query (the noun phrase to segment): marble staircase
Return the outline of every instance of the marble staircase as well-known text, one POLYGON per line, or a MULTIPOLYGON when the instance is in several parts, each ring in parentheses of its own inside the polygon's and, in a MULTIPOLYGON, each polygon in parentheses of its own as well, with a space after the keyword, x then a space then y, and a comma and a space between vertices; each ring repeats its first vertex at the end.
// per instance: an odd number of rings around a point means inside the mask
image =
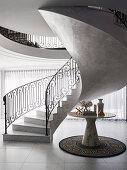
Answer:
POLYGON ((74 89, 72 89, 70 94, 69 94, 65 97, 60 102, 59 106, 56 107, 50 117, 48 125, 48 136, 45 135, 46 129, 46 123, 44 107, 43 108, 41 107, 26 114, 17 120, 10 126, 8 130, 8 134, 3 134, 3 140, 5 141, 9 141, 28 142, 42 142, 47 143, 51 142, 53 138, 53 134, 61 123, 65 118, 67 115, 67 113, 71 111, 73 107, 77 104, 78 99, 80 95, 81 89, 81 83, 77 83, 77 84, 74 89))

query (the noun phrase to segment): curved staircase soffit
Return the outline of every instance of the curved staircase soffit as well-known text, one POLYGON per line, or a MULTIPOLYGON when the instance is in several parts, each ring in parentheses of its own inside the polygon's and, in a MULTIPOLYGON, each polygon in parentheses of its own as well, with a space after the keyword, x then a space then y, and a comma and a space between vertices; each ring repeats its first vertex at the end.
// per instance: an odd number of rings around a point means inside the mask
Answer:
POLYGON ((101 30, 90 25, 67 16, 65 13, 72 15, 79 16, 72 7, 70 14, 68 8, 51 8, 51 12, 50 9, 40 10, 41 15, 42 15, 51 28, 57 35, 71 55, 75 59, 78 64, 80 70, 83 83, 83 89, 81 99, 85 98, 86 99, 94 99, 103 95, 110 93, 119 89, 125 86, 127 82, 126 68, 127 62, 127 48, 119 41, 111 35, 101 30), (58 14, 64 12, 64 15, 58 14), (80 30, 82 33, 79 37, 80 30), (83 49, 83 54, 80 53, 83 49), (84 37, 85 41, 82 41, 84 37), (86 50, 90 48, 92 50, 86 50), (90 59, 88 59, 91 58, 91 62, 90 59))
MULTIPOLYGON (((42 16, 50 27, 51 27, 49 23, 46 20, 46 15, 49 13, 57 15, 55 16, 59 15, 63 16, 63 20, 64 22, 64 17, 67 17, 73 20, 75 20, 75 22, 81 22, 91 26, 95 28, 103 31, 119 41, 121 43, 127 47, 127 30, 126 28, 122 28, 119 26, 115 24, 114 25, 113 18, 113 14, 109 12, 93 9, 91 9, 87 7, 55 7, 57 8, 53 8, 39 9, 39 11, 42 16)), ((62 40, 58 33, 51 28, 54 33, 58 36, 62 43, 62 40)))
POLYGON ((50 58, 48 59, 68 59, 70 58, 70 54, 66 51, 68 50, 53 50, 43 49, 37 48, 26 46, 10 40, 2 35, 0 35, 0 46, 10 51, 17 52, 15 53, 23 54, 25 58, 25 55, 30 56, 42 58, 46 59, 50 58))

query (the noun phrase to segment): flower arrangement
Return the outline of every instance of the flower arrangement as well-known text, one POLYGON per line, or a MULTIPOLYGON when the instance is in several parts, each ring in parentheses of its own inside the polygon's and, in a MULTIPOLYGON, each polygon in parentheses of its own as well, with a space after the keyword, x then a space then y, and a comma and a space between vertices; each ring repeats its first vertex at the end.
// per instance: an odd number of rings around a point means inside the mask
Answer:
POLYGON ((90 101, 80 101, 81 108, 82 106, 84 109, 84 113, 86 110, 86 112, 90 111, 90 107, 94 104, 90 101))

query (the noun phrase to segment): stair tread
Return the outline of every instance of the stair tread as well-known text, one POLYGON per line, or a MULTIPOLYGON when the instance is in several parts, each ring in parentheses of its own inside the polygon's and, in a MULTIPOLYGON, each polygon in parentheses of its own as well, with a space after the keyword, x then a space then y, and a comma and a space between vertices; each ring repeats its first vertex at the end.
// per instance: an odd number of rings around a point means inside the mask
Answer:
MULTIPOLYGON (((44 114, 47 112, 45 111, 40 109, 36 109, 36 111, 42 112, 44 114)), ((52 113, 55 114, 56 112, 54 109, 52 113)), ((34 113, 35 113, 35 112, 34 111, 34 113)))
MULTIPOLYGON (((44 117, 39 116, 35 114, 31 114, 29 115, 25 115, 24 117, 34 118, 37 119, 42 120, 46 120, 46 118, 44 117)), ((52 121, 54 119, 50 117, 49 120, 50 121, 52 121)))
POLYGON ((51 137, 49 136, 45 136, 45 134, 33 133, 20 131, 16 131, 10 130, 12 131, 8 131, 8 134, 3 134, 6 135, 13 135, 26 136, 33 136, 46 137, 51 137))
POLYGON ((14 121, 13 125, 18 125, 23 126, 34 127, 41 128, 45 128, 45 126, 41 125, 43 126, 39 125, 38 125, 30 123, 24 122, 23 120, 19 120, 15 122, 14 121))
POLYGON ((36 111, 42 112, 44 115, 45 113, 46 112, 40 109, 36 109, 36 111))

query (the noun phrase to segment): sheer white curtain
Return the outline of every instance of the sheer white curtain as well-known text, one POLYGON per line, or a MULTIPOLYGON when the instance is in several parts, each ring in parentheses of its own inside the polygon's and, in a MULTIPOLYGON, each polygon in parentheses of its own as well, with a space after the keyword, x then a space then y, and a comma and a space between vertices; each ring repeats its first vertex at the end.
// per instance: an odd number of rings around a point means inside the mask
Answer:
POLYGON ((51 76, 49 75, 54 75, 57 71, 57 69, 41 69, 39 70, 22 70, 16 71, 18 70, 14 71, 16 70, 12 71, 5 71, 4 78, 5 76, 5 90, 4 88, 5 94, 17 87, 35 80, 40 79, 44 77, 51 76))
MULTIPOLYGON (((11 71, 5 71, 4 78, 5 76, 5 90, 4 88, 5 94, 17 87, 35 80, 52 75, 54 75, 57 71, 57 69, 44 69, 40 70, 29 70, 11 71)), ((103 99, 104 107, 104 112, 113 113, 117 114, 116 115, 115 119, 126 119, 126 87, 125 87, 121 89, 120 90, 110 94, 100 97, 98 97, 103 99)), ((91 101, 94 103, 92 104, 97 104, 98 102, 97 98, 96 100, 91 101)))
MULTIPOLYGON (((126 87, 125 87, 121 89, 120 90, 104 96, 100 97, 101 98, 103 99, 104 107, 104 112, 112 113, 116 114, 115 120, 116 119, 126 119, 126 87)), ((96 100, 91 101, 93 102, 93 104, 97 104, 98 102, 97 98, 96 100)))

